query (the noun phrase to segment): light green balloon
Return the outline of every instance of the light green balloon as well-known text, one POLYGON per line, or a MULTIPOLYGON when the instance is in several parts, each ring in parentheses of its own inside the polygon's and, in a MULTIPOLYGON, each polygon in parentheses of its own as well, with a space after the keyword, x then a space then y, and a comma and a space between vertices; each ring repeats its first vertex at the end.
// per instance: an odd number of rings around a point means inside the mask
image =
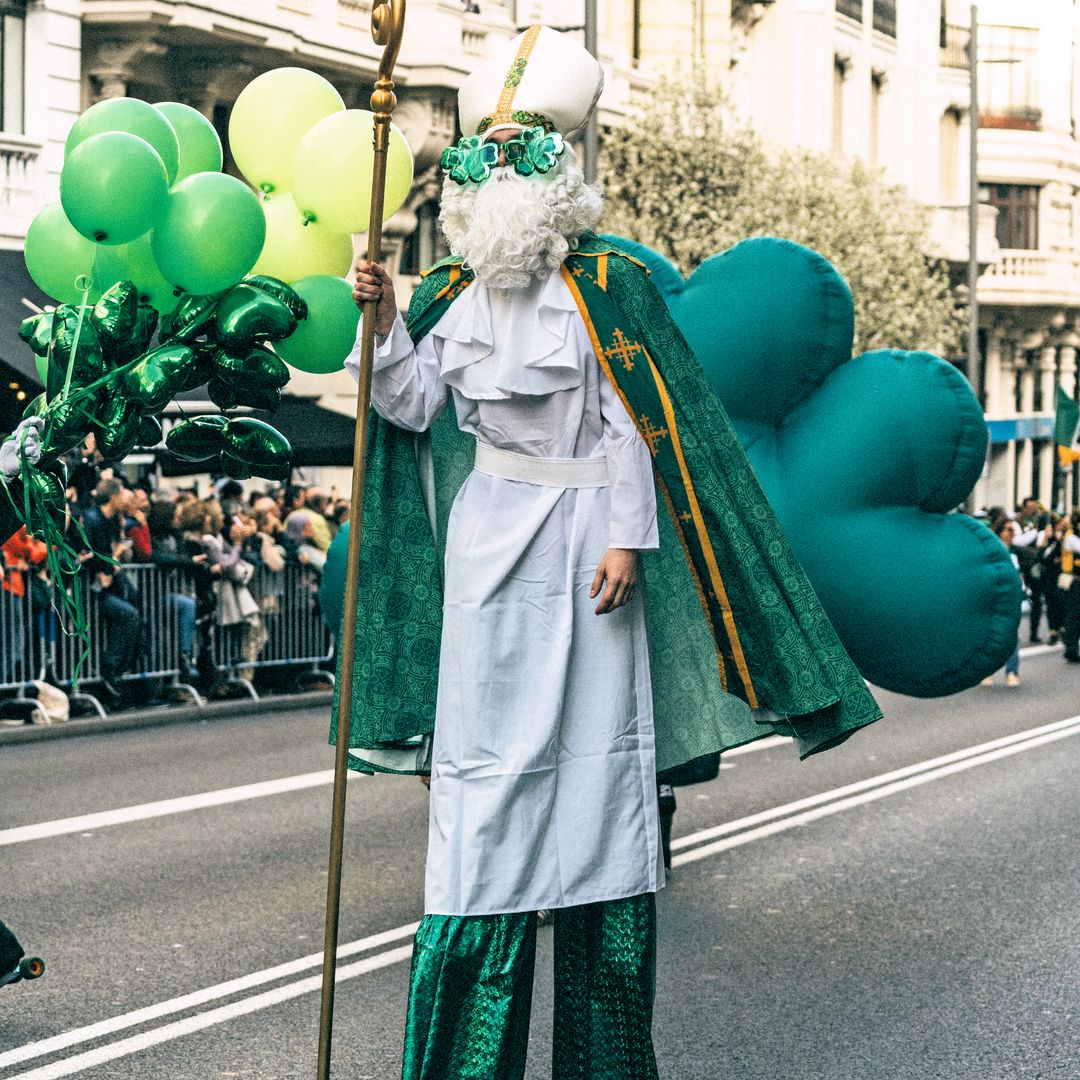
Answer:
POLYGON ((68 135, 65 146, 65 159, 79 145, 90 137, 105 132, 126 132, 143 138, 157 151, 166 169, 169 185, 177 178, 180 153, 176 132, 163 113, 145 101, 133 98, 110 98, 93 105, 76 120, 68 135))
POLYGON ((154 105, 165 117, 173 127, 179 143, 179 166, 174 182, 200 172, 220 172, 223 164, 223 152, 220 138, 212 123, 198 110, 179 102, 161 102, 154 105))
MULTIPOLYGON (((90 275, 95 261, 97 246, 78 232, 68 220, 60 203, 46 205, 35 217, 28 228, 25 242, 24 259, 30 277, 41 290, 61 303, 75 304, 83 302, 83 289, 77 285, 78 278, 90 275)), ((101 292, 95 287, 91 292, 89 302, 96 302, 101 292)))
POLYGON ((352 298, 352 285, 343 278, 324 275, 313 275, 296 281, 292 287, 307 302, 309 314, 289 337, 274 343, 274 350, 288 363, 299 370, 319 374, 342 370, 345 359, 353 347, 361 314, 352 298))
POLYGON ((262 249, 265 238, 265 218, 257 196, 241 181, 227 174, 206 172, 193 175, 179 182, 170 194, 165 215, 152 236, 153 258, 167 281, 187 293, 205 295, 220 292, 237 283, 254 265, 262 249))
POLYGON ((138 290, 140 302, 148 304, 153 307, 162 315, 172 311, 181 300, 173 285, 165 279, 153 258, 152 247, 152 233, 148 232, 128 244, 99 248, 94 267, 94 283, 102 292, 119 281, 132 281, 138 290))
POLYGON ((155 226, 161 218, 168 204, 168 182, 164 165, 154 148, 140 137, 124 132, 106 132, 90 137, 76 146, 69 155, 60 175, 61 202, 71 224, 89 240, 110 245, 130 242, 155 226))

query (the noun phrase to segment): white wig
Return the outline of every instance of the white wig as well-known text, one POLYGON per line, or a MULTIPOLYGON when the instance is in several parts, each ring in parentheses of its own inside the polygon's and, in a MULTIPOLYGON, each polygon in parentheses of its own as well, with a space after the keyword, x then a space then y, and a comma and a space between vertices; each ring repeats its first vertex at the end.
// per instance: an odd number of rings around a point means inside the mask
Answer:
POLYGON ((576 246, 578 236, 598 223, 602 210, 602 196, 598 188, 586 184, 572 148, 567 146, 556 168, 546 174, 520 175, 508 167, 494 169, 490 178, 482 185, 461 185, 444 177, 440 222, 452 253, 461 256, 477 278, 492 287, 507 289, 526 287, 533 278, 557 269, 576 246))

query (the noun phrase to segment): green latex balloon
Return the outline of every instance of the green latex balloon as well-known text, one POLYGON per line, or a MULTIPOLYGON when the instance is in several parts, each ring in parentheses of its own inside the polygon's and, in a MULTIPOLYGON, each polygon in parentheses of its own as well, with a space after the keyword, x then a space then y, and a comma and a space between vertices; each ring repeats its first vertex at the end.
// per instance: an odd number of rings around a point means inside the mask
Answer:
POLYGON ((154 415, 141 415, 135 445, 139 447, 149 448, 158 446, 162 439, 162 427, 160 422, 154 415))
POLYGON ((61 393, 67 380, 68 367, 74 352, 70 385, 74 387, 86 386, 104 374, 105 364, 100 339, 90 316, 90 307, 83 309, 80 329, 80 309, 69 305, 62 305, 55 310, 52 329, 47 386, 47 392, 50 402, 61 393), (76 349, 76 335, 78 331, 78 340, 76 349))
POLYGON ((19 332, 20 338, 29 345, 36 356, 43 357, 47 355, 51 338, 53 318, 53 312, 41 312, 25 319, 20 323, 19 332))
POLYGON ((180 146, 173 126, 161 111, 143 100, 132 98, 111 98, 99 102, 92 106, 78 118, 68 134, 65 147, 65 159, 69 158, 77 147, 95 135, 114 132, 127 133, 142 138, 157 152, 166 170, 168 183, 172 184, 177 178, 180 154, 180 146))
POLYGON ((288 440, 270 424, 252 417, 239 417, 228 421, 222 432, 222 450, 257 470, 265 467, 280 467, 290 463, 292 450, 288 440))
POLYGON ((100 408, 98 422, 94 428, 97 445, 106 461, 117 461, 126 456, 136 445, 140 428, 141 413, 137 405, 118 395, 112 395, 106 399, 100 408))
POLYGON ((217 374, 241 394, 241 401, 247 404, 242 395, 248 387, 269 388, 281 388, 289 382, 289 370, 277 355, 264 348, 253 346, 240 355, 220 349, 213 358, 217 374))
POLYGON ((138 289, 140 303, 149 304, 163 316, 177 307, 182 295, 164 277, 153 258, 150 231, 127 244, 99 247, 94 265, 93 278, 95 287, 103 291, 118 281, 127 280, 132 281, 138 289))
POLYGON ((222 432, 227 422, 227 418, 215 415, 203 415, 181 421, 169 430, 165 440, 167 449, 175 456, 187 461, 203 461, 214 457, 222 448, 222 432))
MULTIPOLYGON (((68 219, 61 204, 57 202, 46 206, 35 216, 28 229, 25 242, 24 257, 28 273, 33 281, 44 293, 63 303, 81 303, 85 291, 79 284, 80 279, 90 274, 94 265, 97 246, 75 229, 68 219)), ((88 302, 95 302, 101 290, 93 287, 88 302)))
POLYGON ((292 287, 276 277, 260 274, 254 274, 245 278, 243 283, 259 289, 284 303, 298 320, 307 319, 308 313, 307 304, 292 287))
POLYGON ((111 365, 118 361, 135 330, 139 308, 137 290, 133 283, 126 281, 116 283, 104 292, 91 311, 90 320, 98 333, 106 361, 111 365))
POLYGON ((291 334, 297 325, 297 318, 286 304, 263 290, 241 283, 228 292, 219 302, 215 318, 215 332, 217 340, 226 349, 236 352, 247 349, 259 340, 278 340, 291 334))
POLYGON ((218 298, 214 296, 186 296, 172 313, 164 318, 161 325, 161 335, 163 339, 174 339, 182 342, 189 343, 209 329, 217 310, 218 298))
POLYGON ((177 342, 170 342, 159 346, 147 353, 120 377, 119 392, 145 412, 157 412, 180 390, 186 371, 194 362, 194 352, 187 346, 177 342))
POLYGON ((265 240, 265 219, 258 199, 252 191, 238 179, 221 173, 199 173, 187 178, 176 185, 169 197, 166 211, 152 238, 152 249, 155 260, 165 278, 183 291, 197 295, 217 294, 237 283, 255 264, 265 240))
POLYGON ((191 107, 177 102, 159 102, 153 106, 162 113, 174 129, 179 145, 179 166, 173 182, 201 172, 220 172, 223 164, 223 153, 221 141, 214 126, 202 113, 191 107))
POLYGON ((150 144, 137 136, 122 132, 106 132, 79 143, 70 153, 60 176, 61 203, 70 222, 83 236, 98 243, 110 245, 127 243, 136 239, 161 221, 169 204, 168 179, 160 157, 150 144))
POLYGON ((326 373, 341 370, 345 359, 354 346, 360 314, 352 298, 352 287, 346 279, 319 275, 302 279, 294 284, 294 288, 307 304, 310 315, 291 336, 275 344, 275 351, 293 367, 310 373, 326 373))

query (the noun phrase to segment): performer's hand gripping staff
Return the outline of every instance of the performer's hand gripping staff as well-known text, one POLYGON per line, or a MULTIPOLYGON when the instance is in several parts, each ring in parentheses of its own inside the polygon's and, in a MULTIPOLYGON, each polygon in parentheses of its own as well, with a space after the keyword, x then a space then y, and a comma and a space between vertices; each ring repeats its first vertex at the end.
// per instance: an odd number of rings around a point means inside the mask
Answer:
MULTIPOLYGON (((350 529, 342 631, 340 639, 339 716, 351 716, 357 601, 366 463, 367 425, 370 401, 377 300, 365 302, 354 446, 350 529)), ((375 43, 384 49, 370 103, 374 114, 373 133, 374 155, 367 260, 376 264, 380 258, 387 157, 392 113, 396 105, 392 75, 403 36, 406 0, 382 0, 372 10, 372 33, 375 43)), ((333 795, 317 1080, 329 1080, 341 879, 349 740, 347 727, 337 738, 333 795)))

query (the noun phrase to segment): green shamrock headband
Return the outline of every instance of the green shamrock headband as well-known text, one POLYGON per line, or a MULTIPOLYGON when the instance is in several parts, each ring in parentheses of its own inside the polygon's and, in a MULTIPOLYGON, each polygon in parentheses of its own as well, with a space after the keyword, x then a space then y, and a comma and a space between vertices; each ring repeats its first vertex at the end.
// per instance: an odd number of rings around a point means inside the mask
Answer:
POLYGON ((511 165, 518 174, 526 176, 536 173, 545 174, 556 166, 565 149, 565 142, 558 131, 547 132, 542 125, 523 129, 517 136, 502 145, 483 140, 481 135, 463 136, 456 145, 443 150, 439 164, 457 184, 464 185, 469 183, 482 184, 490 177, 492 169, 498 166, 500 149, 504 151, 506 164, 511 165))

